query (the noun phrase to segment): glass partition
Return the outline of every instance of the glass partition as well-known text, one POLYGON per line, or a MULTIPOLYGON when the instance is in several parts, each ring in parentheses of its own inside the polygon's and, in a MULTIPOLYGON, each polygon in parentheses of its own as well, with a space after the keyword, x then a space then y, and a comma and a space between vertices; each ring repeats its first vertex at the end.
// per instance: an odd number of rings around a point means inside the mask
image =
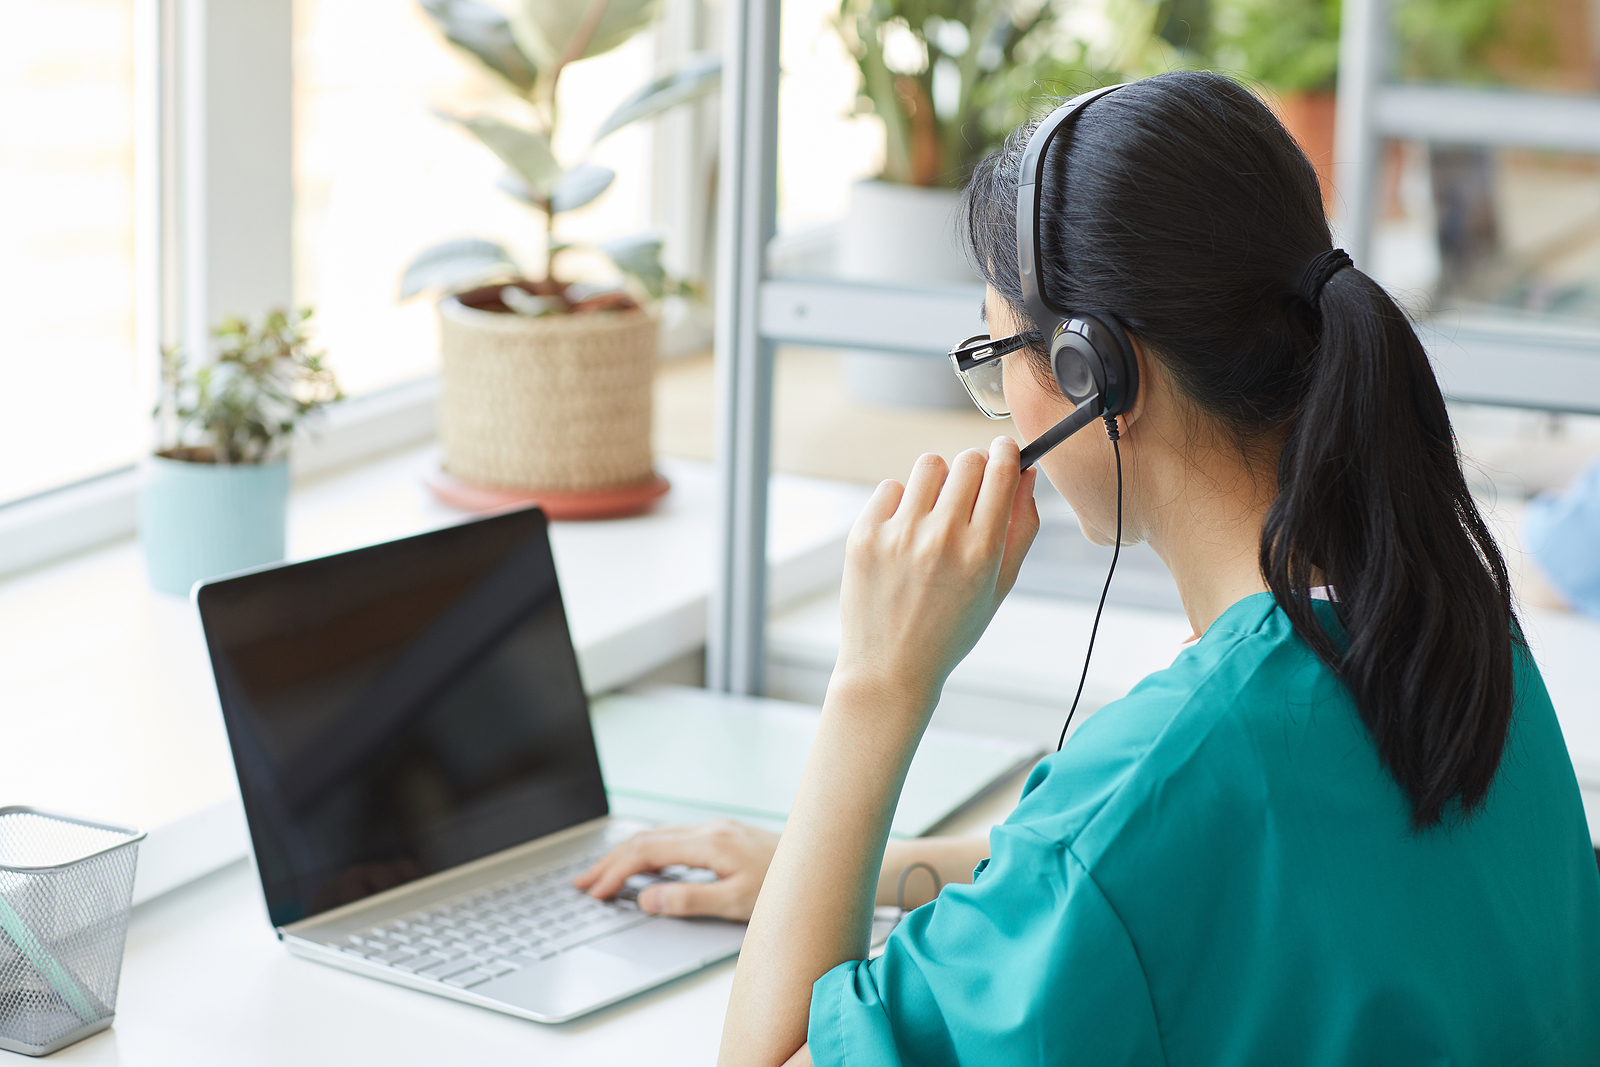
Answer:
POLYGON ((1431 316, 1491 316, 1583 330, 1600 330, 1600 156, 1518 149, 1392 141, 1385 146, 1372 270, 1414 313, 1431 316))

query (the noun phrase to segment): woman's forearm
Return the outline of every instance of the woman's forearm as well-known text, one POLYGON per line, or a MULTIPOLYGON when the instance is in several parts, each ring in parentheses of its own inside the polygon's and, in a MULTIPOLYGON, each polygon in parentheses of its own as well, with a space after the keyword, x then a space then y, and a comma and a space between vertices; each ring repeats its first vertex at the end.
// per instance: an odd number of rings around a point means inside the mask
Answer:
POLYGON ((844 961, 866 957, 873 903, 877 893, 888 828, 910 760, 932 707, 932 696, 876 682, 844 680, 834 676, 802 782, 750 922, 730 998, 719 1063, 723 1067, 768 1067, 785 1062, 806 1040, 811 987, 819 977, 844 961))
MULTIPOLYGON (((973 867, 989 855, 989 843, 986 836, 938 837, 890 841, 885 848, 878 882, 876 903, 881 906, 896 905, 900 878, 912 864, 925 863, 936 871, 941 884, 971 883, 973 867)), ((932 878, 925 870, 917 869, 906 875, 903 901, 906 908, 918 907, 932 899, 937 891, 932 878)))

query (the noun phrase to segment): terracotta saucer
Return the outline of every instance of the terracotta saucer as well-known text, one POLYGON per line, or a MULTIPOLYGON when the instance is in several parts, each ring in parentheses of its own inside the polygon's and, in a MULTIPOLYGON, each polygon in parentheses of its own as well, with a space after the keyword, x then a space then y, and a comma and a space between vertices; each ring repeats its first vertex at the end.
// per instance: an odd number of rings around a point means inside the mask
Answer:
POLYGON ((586 491, 518 490, 485 487, 461 481, 441 468, 426 475, 423 482, 439 501, 451 507, 470 512, 486 512, 520 505, 537 504, 551 520, 594 520, 640 515, 650 510, 657 499, 668 491, 670 483, 658 473, 643 481, 626 485, 586 491))

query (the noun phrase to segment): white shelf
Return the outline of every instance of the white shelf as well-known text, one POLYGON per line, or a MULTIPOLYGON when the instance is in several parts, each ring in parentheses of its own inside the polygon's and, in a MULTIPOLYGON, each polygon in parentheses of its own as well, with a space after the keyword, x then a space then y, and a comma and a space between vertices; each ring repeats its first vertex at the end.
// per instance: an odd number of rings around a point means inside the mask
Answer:
POLYGON ((955 343, 985 330, 979 314, 986 290, 978 285, 897 285, 819 278, 783 278, 764 281, 760 287, 760 333, 773 342, 895 351, 920 351, 943 357, 955 343))
POLYGON ((1385 84, 1377 90, 1373 103, 1373 122, 1378 136, 1440 143, 1514 147, 1600 155, 1600 96, 1540 93, 1452 86, 1385 84))

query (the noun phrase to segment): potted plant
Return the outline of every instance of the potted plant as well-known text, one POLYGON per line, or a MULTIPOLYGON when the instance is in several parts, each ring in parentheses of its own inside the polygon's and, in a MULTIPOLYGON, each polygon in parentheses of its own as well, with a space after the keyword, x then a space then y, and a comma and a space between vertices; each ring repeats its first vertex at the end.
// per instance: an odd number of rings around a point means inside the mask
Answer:
MULTIPOLYGON (((595 518, 643 511, 667 488, 652 466, 651 433, 652 387, 658 331, 652 307, 665 295, 698 295, 697 285, 670 277, 660 263, 661 238, 650 233, 624 237, 597 246, 623 277, 620 287, 601 290, 569 281, 559 269, 573 245, 558 234, 559 216, 592 202, 610 187, 616 172, 585 159, 567 167, 553 153, 560 76, 568 64, 615 49, 654 19, 658 0, 523 0, 512 18, 477 0, 422 0, 422 6, 446 39, 501 80, 528 121, 518 124, 490 114, 440 116, 470 132, 507 166, 497 188, 528 206, 542 222, 545 238, 543 261, 527 270, 494 240, 455 239, 422 251, 405 270, 399 290, 403 300, 427 290, 440 291, 441 363, 440 438, 445 460, 429 485, 446 502, 473 509, 537 500, 553 518, 595 518)), ((699 55, 637 90, 599 127, 594 144, 622 127, 713 91, 720 82, 720 60, 699 55)))
MULTIPOLYGON (((855 184, 836 250, 836 270, 843 277, 882 282, 940 284, 977 283, 955 241, 951 213, 974 164, 999 145, 1040 101, 1119 80, 1119 73, 1169 66, 1172 56, 1156 56, 1165 47, 1155 33, 1160 6, 1136 0, 1112 0, 1107 10, 1115 24, 1106 44, 1090 44, 1064 18, 1066 5, 995 0, 842 0, 835 26, 860 70, 857 114, 875 116, 884 127, 885 160, 879 177, 855 184)), ((848 352, 843 360, 847 385, 861 399, 898 404, 965 407, 969 401, 943 361, 920 354, 848 352)))
POLYGON ((1212 0, 1211 29, 1216 61, 1223 68, 1243 72, 1270 91, 1270 102, 1317 170, 1325 210, 1332 208, 1332 172, 1336 107, 1335 91, 1340 33, 1340 0, 1212 0))
POLYGON ((163 351, 160 394, 155 412, 159 448, 146 462, 139 525, 150 585, 162 592, 185 596, 196 580, 283 559, 285 550, 289 439, 302 419, 343 395, 334 376, 311 346, 304 327, 312 312, 273 310, 255 328, 237 317, 224 320, 215 331, 223 347, 214 362, 194 368, 177 347, 163 351))

